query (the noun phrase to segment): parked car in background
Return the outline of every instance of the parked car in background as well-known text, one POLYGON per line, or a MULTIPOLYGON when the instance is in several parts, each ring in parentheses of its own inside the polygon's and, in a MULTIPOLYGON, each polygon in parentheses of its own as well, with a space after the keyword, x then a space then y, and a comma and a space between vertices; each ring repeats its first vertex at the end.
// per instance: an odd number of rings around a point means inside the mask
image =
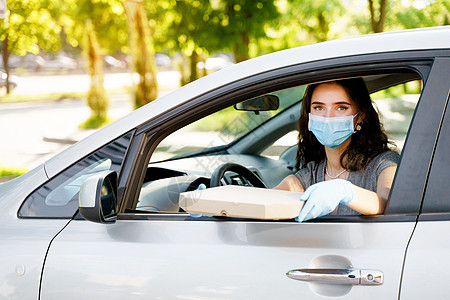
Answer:
POLYGON ((172 62, 171 58, 167 55, 162 53, 155 53, 154 57, 157 68, 161 70, 167 69, 171 69, 172 67, 172 62))
POLYGON ((54 70, 58 71, 63 70, 73 70, 77 68, 77 64, 75 60, 67 56, 60 54, 59 55, 52 57, 48 57, 44 64, 42 66, 42 70, 54 70))
POLYGON ((11 69, 15 69, 22 68, 27 70, 36 72, 40 71, 45 63, 45 60, 42 56, 29 53, 24 56, 22 56, 14 55, 10 56, 8 64, 11 69))
MULTIPOLYGON (((447 187, 450 176, 450 112, 448 108, 450 84, 450 26, 444 27, 377 34, 310 45, 270 54, 236 64, 204 77, 158 99, 87 137, 19 178, 0 185, 0 297, 8 299, 318 299, 448 299, 446 272, 450 247, 450 200, 447 187), (298 224, 294 219, 274 220, 203 216, 196 219, 181 208, 179 200, 181 193, 213 189, 220 185, 238 185, 243 188, 261 191, 257 186, 274 187, 286 176, 294 173, 297 149, 296 133, 305 87, 310 84, 360 76, 365 82, 379 110, 382 122, 401 156, 385 212, 376 216, 330 215, 298 224)), ((224 192, 219 197, 239 201, 237 196, 224 192)), ((271 190, 274 199, 291 192, 271 190)))
POLYGON ((234 64, 235 63, 234 59, 231 55, 227 55, 227 54, 222 53, 220 54, 216 54, 208 58, 205 62, 204 67, 206 70, 207 74, 217 71, 230 66, 234 64))
POLYGON ((126 64, 123 62, 109 55, 104 55, 103 58, 104 64, 106 69, 112 70, 113 69, 122 69, 126 68, 126 64))

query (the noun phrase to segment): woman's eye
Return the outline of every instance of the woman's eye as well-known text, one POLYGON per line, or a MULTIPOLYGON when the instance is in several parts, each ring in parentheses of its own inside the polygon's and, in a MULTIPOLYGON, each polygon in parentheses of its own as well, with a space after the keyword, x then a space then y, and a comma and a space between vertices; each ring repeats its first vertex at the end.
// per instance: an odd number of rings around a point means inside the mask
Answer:
POLYGON ((344 106, 339 106, 338 109, 340 111, 344 111, 348 109, 348 107, 344 106))
POLYGON ((320 111, 324 109, 320 106, 315 106, 314 105, 313 110, 320 111))

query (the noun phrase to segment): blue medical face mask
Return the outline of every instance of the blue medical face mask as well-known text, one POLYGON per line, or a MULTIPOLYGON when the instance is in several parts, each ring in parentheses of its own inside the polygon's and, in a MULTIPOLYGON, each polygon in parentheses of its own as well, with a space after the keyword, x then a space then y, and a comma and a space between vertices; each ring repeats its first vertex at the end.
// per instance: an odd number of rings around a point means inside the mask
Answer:
POLYGON ((355 132, 354 127, 354 118, 357 114, 354 116, 334 117, 330 118, 313 115, 309 112, 309 119, 308 128, 315 136, 321 144, 330 148, 334 149, 338 147, 343 143, 355 132))

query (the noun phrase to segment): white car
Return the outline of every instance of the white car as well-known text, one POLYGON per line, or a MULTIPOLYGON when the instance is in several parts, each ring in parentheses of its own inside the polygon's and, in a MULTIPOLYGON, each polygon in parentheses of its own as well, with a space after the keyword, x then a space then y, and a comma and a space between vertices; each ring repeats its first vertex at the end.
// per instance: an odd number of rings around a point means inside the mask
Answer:
MULTIPOLYGON (((347 299, 447 299, 448 295, 445 271, 449 266, 450 237, 445 234, 450 228, 450 199, 448 189, 450 174, 450 111, 448 107, 450 84, 450 26, 371 35, 310 45, 266 55, 234 65, 198 80, 158 99, 86 138, 24 175, 0 186, 0 298, 9 299, 320 299, 332 297, 347 299), (229 184, 272 188, 286 176, 295 172, 296 128, 305 86, 312 83, 349 77, 363 77, 383 120, 384 127, 396 144, 401 157, 385 214, 375 216, 351 216, 331 215, 301 223, 291 219, 275 220, 206 216, 194 218, 180 207, 180 193, 229 184)), ((223 199, 231 197, 223 192, 223 199)), ((276 191, 270 191, 276 199, 276 191)))

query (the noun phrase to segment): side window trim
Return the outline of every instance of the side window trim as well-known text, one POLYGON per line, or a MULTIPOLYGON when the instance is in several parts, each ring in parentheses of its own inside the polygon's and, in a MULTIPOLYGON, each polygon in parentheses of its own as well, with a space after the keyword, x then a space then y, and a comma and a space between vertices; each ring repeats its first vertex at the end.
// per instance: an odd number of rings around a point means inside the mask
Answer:
MULTIPOLYGON (((446 81, 441 78, 448 78, 449 59, 439 57, 434 60, 429 72, 426 80, 410 126, 401 159, 401 161, 394 180, 395 183, 391 192, 389 205, 386 212, 388 214, 397 214, 401 213, 414 214, 419 214, 420 208, 424 194, 432 157, 434 150, 438 131, 442 120, 444 107, 445 107, 448 88, 446 81)), ((422 66, 422 76, 424 76, 424 71, 422 66)))
POLYGON ((126 154, 133 136, 133 131, 130 131, 88 155, 52 178, 29 195, 23 202, 17 213, 19 218, 58 218, 69 219, 73 217, 78 208, 77 196, 84 177, 107 168, 120 173, 123 163, 126 154))

